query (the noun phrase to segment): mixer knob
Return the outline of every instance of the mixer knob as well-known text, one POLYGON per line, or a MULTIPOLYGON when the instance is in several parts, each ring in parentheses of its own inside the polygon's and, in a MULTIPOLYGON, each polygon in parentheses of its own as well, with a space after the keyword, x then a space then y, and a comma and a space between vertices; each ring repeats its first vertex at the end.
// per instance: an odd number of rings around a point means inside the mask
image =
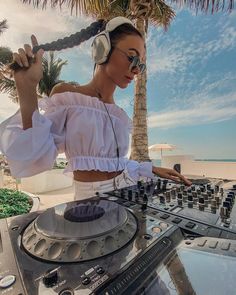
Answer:
POLYGON ((210 189, 210 190, 213 195, 214 195, 215 192, 213 188, 210 189))
POLYGON ((235 198, 234 194, 230 192, 231 193, 226 194, 228 195, 226 196, 231 198, 233 203, 234 203, 235 198))
POLYGON ((188 196, 188 201, 192 202, 193 200, 193 195, 189 193, 188 196))
POLYGON ((202 190, 201 192, 200 188, 197 189, 197 194, 200 195, 202 194, 202 190))
POLYGON ((161 188, 161 180, 159 178, 157 181, 157 189, 160 190, 161 188))
POLYGON ((160 203, 164 204, 165 202, 165 196, 161 194, 160 197, 160 203))
POLYGON ((211 201, 211 211, 212 213, 216 213, 217 203, 216 205, 216 201, 217 200, 213 199, 211 201))
POLYGON ((142 184, 142 182, 141 181, 137 181, 137 187, 140 188, 142 184))
POLYGON ((219 191, 219 186, 217 184, 215 187, 215 192, 218 193, 219 191))
POLYGON ((185 185, 181 185, 180 188, 181 191, 183 192, 185 189, 185 185))
POLYGON ((204 197, 199 197, 199 202, 200 204, 204 204, 204 197))
POLYGON ((164 179, 163 181, 162 190, 164 190, 164 192, 167 188, 167 186, 168 180, 164 179))
POLYGON ((180 187, 176 187, 176 191, 177 193, 181 192, 181 191, 180 187))
POLYGON ((205 186, 200 186, 200 190, 201 192, 205 192, 206 190, 205 186))
POLYGON ((144 194, 145 190, 144 186, 141 186, 139 192, 140 192, 140 196, 142 196, 144 194))
POLYGON ((128 190, 128 200, 131 201, 132 201, 133 191, 132 190, 128 190))
POLYGON ((192 192, 193 191, 197 190, 196 189, 194 185, 192 186, 191 187, 192 192))
MULTIPOLYGON (((225 200, 223 203, 223 207, 229 208, 228 209, 229 211, 231 209, 231 205, 230 201, 225 200)), ((227 198, 226 197, 226 199, 227 199, 227 198)))
POLYGON ((199 197, 198 202, 199 209, 200 211, 204 211, 205 204, 204 197, 199 197))
POLYGON ((146 188, 146 192, 150 192, 151 188, 151 185, 149 184, 147 184, 146 188))
POLYGON ((192 194, 188 194, 188 206, 189 208, 193 208, 193 198, 192 194))
POLYGON ((183 202, 183 197, 182 193, 178 193, 177 197, 177 201, 178 205, 182 206, 183 202))
POLYGON ((146 202, 148 202, 148 197, 146 193, 145 193, 143 197, 143 201, 146 202))
POLYGON ((211 189, 211 185, 209 184, 208 183, 206 187, 208 191, 209 190, 211 189))
POLYGON ((135 201, 138 202, 139 198, 139 193, 137 192, 135 192, 135 201))
POLYGON ((146 211, 147 209, 147 203, 143 202, 145 203, 142 203, 141 208, 142 211, 146 211))
POLYGON ((226 220, 229 216, 229 212, 227 207, 221 207, 220 210, 220 214, 222 221, 226 220))
POLYGON ((231 198, 225 198, 225 202, 228 202, 230 205, 230 210, 232 207, 233 203, 231 198))
POLYGON ((58 274, 57 270, 52 270, 48 272, 47 272, 43 278, 43 281, 44 285, 48 288, 52 287, 56 285, 58 281, 58 274))
POLYGON ((219 196, 217 195, 216 194, 215 199, 217 204, 219 205, 221 202, 221 200, 219 196))
POLYGON ((172 192, 168 191, 166 193, 166 202, 170 202, 171 198, 171 193, 172 192))
POLYGON ((176 199, 176 196, 177 192, 176 188, 173 188, 171 191, 171 195, 172 199, 176 199))
POLYGON ((212 199, 213 198, 212 194, 210 190, 207 191, 208 199, 212 199))

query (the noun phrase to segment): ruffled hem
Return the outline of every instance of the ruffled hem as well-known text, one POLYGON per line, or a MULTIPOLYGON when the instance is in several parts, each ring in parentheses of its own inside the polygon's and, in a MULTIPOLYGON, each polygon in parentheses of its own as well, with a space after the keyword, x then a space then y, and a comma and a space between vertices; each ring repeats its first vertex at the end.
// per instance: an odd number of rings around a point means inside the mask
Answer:
POLYGON ((120 171, 125 169, 126 167, 127 159, 125 158, 119 158, 119 164, 117 158, 107 158, 87 157, 76 157, 74 158, 70 158, 66 167, 63 173, 68 175, 71 176, 73 171, 80 170, 94 170, 111 172, 114 171, 120 171))
POLYGON ((87 157, 75 157, 69 159, 67 166, 63 173, 68 176, 73 177, 73 171, 80 170, 94 170, 111 172, 125 170, 127 171, 133 181, 138 181, 142 177, 154 178, 154 174, 152 172, 152 162, 142 162, 140 163, 136 161, 130 160, 125 157, 119 158, 119 166, 117 158, 109 158, 87 157))
MULTIPOLYGON (((57 93, 49 97, 46 96, 39 101, 39 107, 44 111, 48 113, 55 111, 55 108, 62 107, 78 106, 86 108, 95 109, 106 113, 106 110, 104 108, 103 102, 100 101, 99 98, 90 96, 76 92, 67 92, 69 91, 61 93, 57 93)), ((129 130, 132 130, 132 120, 128 116, 124 110, 115 104, 111 104, 105 103, 106 106, 110 115, 120 119, 129 127, 129 130)))

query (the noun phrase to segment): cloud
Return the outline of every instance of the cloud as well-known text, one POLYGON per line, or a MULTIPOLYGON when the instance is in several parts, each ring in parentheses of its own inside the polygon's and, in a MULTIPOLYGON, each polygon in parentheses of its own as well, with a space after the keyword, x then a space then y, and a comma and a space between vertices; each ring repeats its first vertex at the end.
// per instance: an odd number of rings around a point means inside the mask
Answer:
POLYGON ((203 92, 191 98, 188 105, 184 108, 180 108, 179 105, 184 105, 176 103, 175 107, 170 107, 164 111, 157 113, 153 113, 148 116, 148 128, 154 128, 156 127, 161 128, 173 128, 181 126, 199 125, 209 123, 213 123, 221 121, 231 120, 232 118, 236 118, 236 92, 231 93, 226 95, 218 96, 214 98, 210 97, 209 94, 203 92))
MULTIPOLYGON (((236 45, 236 29, 234 23, 235 16, 233 14, 229 19, 223 14, 216 23, 213 28, 208 24, 212 23, 203 18, 206 22, 202 24, 197 26, 197 23, 200 24, 201 18, 199 20, 193 28, 192 35, 186 39, 186 37, 171 31, 163 32, 159 29, 152 27, 150 27, 149 33, 147 38, 148 44, 148 50, 147 65, 149 78, 153 78, 156 74, 165 73, 172 74, 184 72, 187 68, 195 63, 205 65, 207 60, 211 57, 215 57, 221 53, 234 49, 236 45), (204 36, 208 38, 207 40, 203 40, 204 36), (211 33, 212 29, 214 32, 211 33)), ((178 29, 173 22, 173 31, 178 29)))
POLYGON ((76 17, 69 14, 69 9, 65 10, 53 9, 49 7, 45 10, 33 8, 33 5, 24 4, 20 1, 0 1, 0 19, 7 19, 9 28, 0 36, 1 46, 9 46, 14 52, 25 43, 30 43, 30 37, 32 33, 35 34, 38 39, 39 43, 43 43, 50 42, 69 35, 78 31, 88 26, 91 22, 91 18, 83 16, 76 17))

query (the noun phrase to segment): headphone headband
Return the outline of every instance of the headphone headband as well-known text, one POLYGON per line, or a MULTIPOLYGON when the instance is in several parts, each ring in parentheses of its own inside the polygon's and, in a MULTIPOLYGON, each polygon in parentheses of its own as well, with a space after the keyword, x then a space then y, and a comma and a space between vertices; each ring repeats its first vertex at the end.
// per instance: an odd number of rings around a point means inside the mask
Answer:
POLYGON ((122 17, 116 17, 112 19, 106 24, 105 30, 103 31, 94 38, 94 40, 92 44, 92 57, 93 59, 96 64, 101 64, 106 62, 109 56, 109 54, 111 50, 111 43, 110 41, 109 32, 112 32, 114 30, 119 26, 126 23, 131 25, 134 26, 134 25, 128 18, 122 17))

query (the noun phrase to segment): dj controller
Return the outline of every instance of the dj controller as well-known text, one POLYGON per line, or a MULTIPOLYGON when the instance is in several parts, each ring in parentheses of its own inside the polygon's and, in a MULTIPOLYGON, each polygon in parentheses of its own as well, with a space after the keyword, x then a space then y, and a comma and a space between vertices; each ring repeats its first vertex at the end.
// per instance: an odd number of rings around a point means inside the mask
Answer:
POLYGON ((139 181, 136 185, 93 196, 89 199, 61 204, 41 212, 35 212, 0 220, 0 294, 17 295, 57 294, 62 295, 117 295, 122 294, 175 295, 207 295, 236 294, 236 210, 235 206, 236 184, 217 179, 196 179, 190 187, 157 178, 147 182, 139 181))

